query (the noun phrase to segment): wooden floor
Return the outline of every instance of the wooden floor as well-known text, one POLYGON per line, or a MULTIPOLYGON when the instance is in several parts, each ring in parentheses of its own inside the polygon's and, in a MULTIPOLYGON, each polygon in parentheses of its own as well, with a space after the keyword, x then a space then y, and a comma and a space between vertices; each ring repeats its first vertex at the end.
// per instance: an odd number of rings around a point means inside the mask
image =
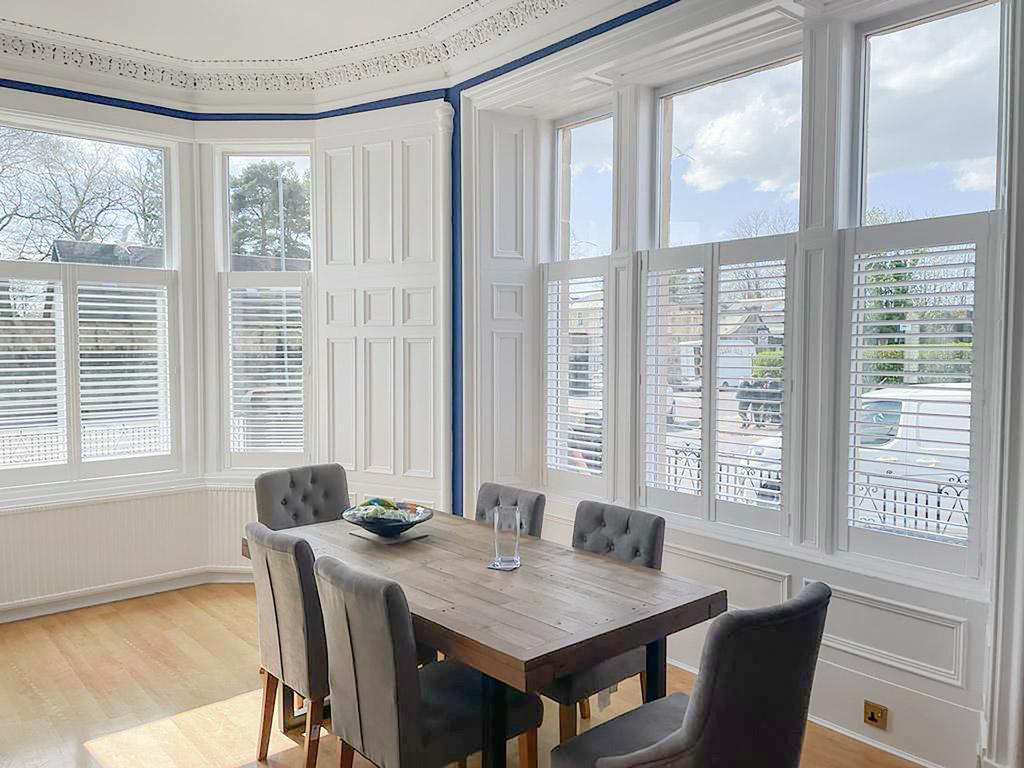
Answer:
MULTIPOLYGON (((143 768, 210 766, 229 768, 253 767, 260 703, 254 593, 251 585, 220 584, 197 587, 0 626, 0 768, 64 767, 143 768)), ((802 765, 806 768, 910 768, 907 762, 812 724, 808 731, 802 765)), ((613 697, 611 707, 599 713, 596 698, 592 699, 593 724, 640 704, 638 682, 628 680, 613 697)), ((273 766, 299 766, 301 751, 293 742, 275 731, 268 763, 273 766)), ((548 753, 557 741, 557 709, 547 701, 540 741, 540 766, 548 766, 548 753)), ((336 766, 335 739, 324 735, 318 765, 336 766)), ((688 691, 693 681, 689 674, 670 667, 669 689, 688 691)), ((515 741, 510 742, 509 765, 516 766, 515 741)), ((370 765, 357 757, 356 766, 370 765)), ((469 765, 479 765, 478 755, 469 765)))

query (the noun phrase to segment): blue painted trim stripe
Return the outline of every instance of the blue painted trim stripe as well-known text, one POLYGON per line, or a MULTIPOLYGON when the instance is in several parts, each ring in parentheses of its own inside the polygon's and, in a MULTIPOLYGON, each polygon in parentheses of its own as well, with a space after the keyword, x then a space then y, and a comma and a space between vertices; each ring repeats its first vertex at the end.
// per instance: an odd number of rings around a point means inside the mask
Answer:
POLYGON ((195 121, 307 121, 347 115, 421 102, 442 99, 450 104, 454 110, 453 124, 451 170, 452 296, 452 513, 461 516, 464 511, 463 479, 464 475, 463 362, 462 289, 462 232, 461 95, 464 91, 676 4, 682 0, 656 0, 644 5, 463 81, 449 88, 422 91, 316 113, 213 113, 188 111, 72 90, 0 78, 0 87, 30 92, 195 121))
POLYGON ((310 121, 348 115, 426 101, 445 99, 447 89, 437 89, 417 92, 319 112, 295 113, 261 113, 203 112, 191 111, 39 84, 0 78, 0 87, 81 101, 197 122, 272 121, 310 121))

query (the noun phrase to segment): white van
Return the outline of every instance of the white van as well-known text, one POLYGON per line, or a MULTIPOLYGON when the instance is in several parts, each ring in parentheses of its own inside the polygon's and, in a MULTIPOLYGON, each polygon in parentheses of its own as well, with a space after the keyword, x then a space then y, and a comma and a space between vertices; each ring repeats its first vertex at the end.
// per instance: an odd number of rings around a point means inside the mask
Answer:
MULTIPOLYGON (((718 356, 715 386, 719 388, 738 387, 741 382, 752 377, 753 359, 756 355, 757 348, 753 341, 746 339, 723 337, 718 340, 718 356)), ((702 372, 703 351, 701 342, 681 342, 679 346, 679 368, 681 389, 699 389, 702 385, 702 372)))
MULTIPOLYGON (((851 427, 852 460, 849 464, 852 500, 855 514, 862 523, 875 516, 880 524, 910 528, 926 532, 936 527, 948 534, 962 528, 966 537, 971 405, 970 383, 911 385, 870 390, 862 396, 856 410, 856 421, 851 427), (933 526, 928 521, 936 518, 941 525, 933 526)), ((781 437, 773 436, 757 441, 747 450, 747 460, 753 477, 763 477, 765 468, 778 466, 781 452, 781 437)), ((752 480, 745 496, 756 505, 761 497, 752 480)))

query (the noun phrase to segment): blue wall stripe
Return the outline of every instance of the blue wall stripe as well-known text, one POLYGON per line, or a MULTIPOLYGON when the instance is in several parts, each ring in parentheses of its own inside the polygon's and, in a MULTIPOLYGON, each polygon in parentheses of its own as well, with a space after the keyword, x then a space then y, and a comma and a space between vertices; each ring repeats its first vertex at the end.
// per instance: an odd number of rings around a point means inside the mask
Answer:
POLYGON ((220 113, 191 111, 9 79, 0 79, 0 88, 24 91, 199 122, 214 121, 309 121, 360 113, 420 102, 443 99, 454 109, 451 165, 452 303, 452 513, 459 515, 464 513, 463 474, 464 446, 463 389, 462 262, 462 232, 461 95, 463 91, 508 73, 682 1, 680 0, 655 0, 644 5, 463 81, 449 88, 421 91, 320 112, 304 113, 220 113))

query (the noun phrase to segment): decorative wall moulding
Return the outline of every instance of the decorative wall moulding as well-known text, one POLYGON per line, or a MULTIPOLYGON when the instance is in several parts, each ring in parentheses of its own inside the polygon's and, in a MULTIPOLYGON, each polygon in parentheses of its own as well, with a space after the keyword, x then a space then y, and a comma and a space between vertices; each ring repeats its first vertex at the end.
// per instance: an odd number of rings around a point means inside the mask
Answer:
POLYGON ((183 59, 0 19, 0 54, 15 69, 19 60, 55 66, 66 72, 113 76, 138 83, 169 88, 180 92, 249 93, 312 92, 447 63, 457 57, 539 21, 570 4, 583 5, 588 0, 515 0, 481 17, 482 9, 498 4, 493 0, 475 0, 429 25, 409 33, 297 59, 277 60, 197 61, 183 59))

